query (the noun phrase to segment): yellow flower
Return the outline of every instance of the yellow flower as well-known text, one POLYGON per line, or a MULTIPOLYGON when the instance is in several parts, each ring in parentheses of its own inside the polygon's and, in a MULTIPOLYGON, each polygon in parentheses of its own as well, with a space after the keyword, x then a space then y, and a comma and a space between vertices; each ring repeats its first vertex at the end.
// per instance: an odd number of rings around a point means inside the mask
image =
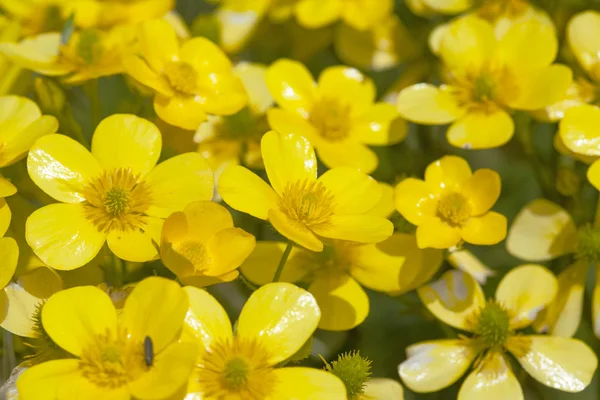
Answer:
POLYGON ((27 219, 26 238, 36 255, 49 266, 63 271, 80 267, 94 258, 106 241, 117 257, 131 261, 149 261, 159 256, 153 242, 159 243, 163 219, 194 201, 211 199, 213 189, 213 177, 207 162, 198 153, 187 153, 171 158, 156 166, 161 150, 161 136, 155 125, 139 117, 119 114, 104 119, 98 126, 92 140, 91 153, 77 142, 64 135, 47 135, 38 140, 29 152, 27 167, 32 180, 45 192, 59 202, 38 209, 27 219))
MULTIPOLYGON (((308 290, 315 298, 322 313, 319 325, 320 329, 339 331, 350 330, 363 322, 369 313, 369 299, 361 285, 373 290, 398 295, 414 289, 429 281, 443 262, 442 252, 434 249, 420 250, 413 235, 397 233, 379 244, 360 244, 352 242, 337 240, 326 246, 323 252, 317 253, 300 248, 293 248, 281 277, 281 282, 305 282, 309 284, 308 290)), ((272 281, 276 268, 285 248, 285 243, 277 242, 258 242, 255 250, 245 262, 240 269, 244 277, 255 284, 263 285, 272 281)))
POLYGON ((346 400, 346 391, 344 385, 337 377, 325 371, 303 367, 276 368, 276 365, 293 356, 310 338, 317 327, 320 315, 316 301, 311 294, 289 283, 273 283, 264 286, 254 292, 243 307, 234 332, 230 321, 224 309, 210 294, 194 287, 185 287, 190 303, 184 327, 184 337, 193 336, 203 349, 197 361, 197 366, 189 382, 187 400, 214 399, 248 400, 271 399, 286 399, 293 395, 295 399, 307 400, 312 399, 346 400))
POLYGON ((366 382, 364 392, 357 400, 404 400, 404 391, 401 385, 397 382, 391 379, 383 378, 373 378, 366 382))
POLYGON ((299 24, 308 28, 316 28, 324 26, 340 20, 356 29, 363 30, 371 28, 389 17, 394 11, 394 0, 380 0, 375 2, 371 0, 356 0, 352 1, 340 0, 298 0, 294 10, 299 24))
POLYGON ((241 63, 234 67, 234 73, 243 83, 249 98, 248 106, 235 114, 228 116, 208 116, 208 120, 200 125, 195 135, 194 140, 199 143, 198 152, 204 156, 216 172, 223 170, 225 166, 239 164, 241 158, 242 162, 251 168, 264 168, 260 151, 260 140, 263 134, 268 130, 268 126, 265 113, 272 106, 273 101, 265 82, 265 67, 259 64, 241 63))
POLYGON ((156 93, 154 99, 154 108, 159 117, 168 123, 189 130, 196 130, 207 118, 207 113, 218 115, 231 115, 242 109, 247 104, 247 97, 241 80, 233 74, 231 63, 223 52, 214 44, 205 38, 198 37, 187 40, 180 46, 174 29, 165 20, 154 20, 141 23, 138 37, 139 41, 140 55, 127 57, 124 61, 127 73, 141 83, 153 89, 156 93))
POLYGON ((379 202, 381 195, 381 190, 377 182, 368 176, 350 168, 341 167, 330 170, 317 179, 317 163, 313 148, 304 137, 292 134, 284 135, 271 131, 264 135, 261 142, 262 155, 271 186, 247 169, 240 166, 233 166, 224 171, 219 181, 218 190, 225 202, 233 208, 270 222, 284 237, 308 249, 319 252, 323 250, 323 243, 320 237, 332 239, 350 240, 361 243, 377 243, 389 237, 393 231, 393 223, 382 217, 365 214, 379 202))
POLYGON ((55 343, 75 357, 44 362, 28 369, 17 380, 17 389, 23 399, 121 399, 167 399, 184 386, 194 367, 198 349, 194 342, 177 342, 179 332, 183 324, 189 302, 187 295, 176 283, 163 278, 151 277, 139 283, 127 299, 123 311, 119 316, 109 296, 97 287, 86 286, 69 289, 56 293, 44 305, 42 311, 42 323, 46 332, 55 343), (149 353, 146 346, 148 340, 153 345, 149 353))
POLYGON ((423 304, 442 322, 472 335, 467 337, 461 336, 457 339, 434 340, 415 344, 407 348, 408 359, 399 365, 399 373, 406 386, 417 392, 433 392, 449 386, 458 380, 474 362, 474 369, 462 383, 457 400, 484 398, 491 400, 524 399, 520 383, 513 373, 506 352, 511 353, 530 376, 545 385, 565 392, 579 392, 588 386, 597 367, 597 358, 593 351, 581 340, 540 335, 526 335, 516 332, 530 324, 541 309, 551 302, 557 292, 557 282, 552 273, 542 266, 530 264, 518 267, 510 271, 498 285, 495 298, 486 301, 482 290, 475 280, 468 275, 456 270, 445 273, 439 281, 421 288, 418 292, 423 304))
POLYGON ((180 278, 183 283, 196 286, 205 286, 216 283, 230 281, 238 277, 237 269, 253 250, 255 246, 255 238, 241 229, 234 227, 231 215, 226 208, 216 203, 207 201, 189 203, 184 210, 173 213, 166 219, 162 229, 161 250, 161 258, 164 264, 180 278))
POLYGON ((405 89, 398 95, 398 108, 402 116, 416 123, 436 125, 450 123, 447 133, 448 142, 454 146, 469 149, 478 149, 498 147, 509 141, 514 131, 514 124, 509 112, 516 110, 532 111, 548 106, 563 98, 572 80, 572 73, 568 67, 561 65, 550 65, 556 56, 558 45, 553 27, 536 19, 530 19, 512 24, 500 38, 496 37, 493 26, 486 21, 474 16, 465 16, 451 23, 441 34, 439 53, 443 63, 446 84, 439 87, 424 83, 418 84, 405 89))
POLYGON ((396 186, 395 196, 396 208, 410 223, 417 225, 417 242, 420 248, 431 247, 445 249, 455 246, 463 241, 480 245, 492 245, 501 241, 506 237, 507 222, 504 216, 490 210, 497 200, 500 194, 501 183, 499 175, 491 169, 478 169, 474 174, 465 159, 455 156, 446 156, 430 164, 425 171, 425 181, 407 177, 396 186))
POLYGON ((123 55, 132 44, 134 39, 133 31, 129 27, 121 26, 108 31, 103 31, 93 28, 78 31, 73 33, 66 44, 62 43, 61 34, 57 32, 47 33, 27 38, 18 43, 0 43, 0 52, 22 67, 49 76, 61 76, 66 83, 76 84, 103 76, 115 75, 124 72, 122 60, 123 55))
POLYGON ((326 68, 320 76, 317 84, 305 66, 297 62, 283 59, 276 62, 267 70, 267 84, 273 96, 281 108, 272 108, 267 114, 271 128, 283 134, 293 133, 301 135, 310 140, 324 164, 331 168, 343 166, 355 167, 365 173, 370 173, 375 170, 378 164, 377 155, 365 145, 386 145, 398 143, 403 140, 407 133, 406 124, 392 105, 385 103, 374 103, 376 93, 374 83, 357 70, 352 68, 339 66, 326 68))

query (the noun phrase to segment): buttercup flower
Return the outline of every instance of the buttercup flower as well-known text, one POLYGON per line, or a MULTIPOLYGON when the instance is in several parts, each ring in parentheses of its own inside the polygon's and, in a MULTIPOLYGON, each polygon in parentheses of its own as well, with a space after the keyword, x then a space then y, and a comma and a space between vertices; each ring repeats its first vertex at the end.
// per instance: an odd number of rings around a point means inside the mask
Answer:
POLYGON ((387 145, 401 142, 407 134, 406 125, 392 105, 385 103, 375 103, 375 86, 371 80, 355 69, 341 66, 327 68, 320 75, 318 84, 314 82, 310 72, 300 63, 289 60, 278 60, 267 71, 266 80, 271 93, 281 108, 270 109, 267 114, 271 128, 283 134, 294 133, 306 137, 313 145, 324 164, 331 168, 343 166, 355 167, 365 173, 370 173, 376 169, 378 162, 376 154, 365 145, 387 145))
POLYGON ((213 190, 213 177, 207 162, 197 153, 187 153, 171 158, 156 166, 161 150, 161 135, 154 124, 133 115, 116 114, 105 119, 98 125, 92 140, 91 153, 80 144, 64 135, 47 135, 38 140, 29 153, 27 164, 30 177, 41 189, 61 203, 48 205, 34 212, 28 219, 26 225, 26 240, 39 258, 52 268, 68 270, 80 267, 94 258, 106 241, 115 255, 128 261, 149 261, 159 256, 153 242, 159 243, 163 219, 194 201, 211 199, 213 190))
POLYGON ((35 366, 22 373, 17 382, 18 394, 24 399, 87 399, 94 398, 127 399, 134 397, 140 399, 167 399, 186 383, 197 356, 197 346, 192 342, 177 342, 179 332, 186 316, 189 302, 185 292, 176 283, 163 278, 151 277, 139 283, 126 300, 124 308, 119 317, 109 296, 97 287, 86 286, 69 289, 56 293, 44 305, 42 311, 43 327, 54 342, 75 357, 50 361, 35 366), (152 364, 147 363, 145 343, 148 339, 152 344, 152 364))
POLYGON ((389 237, 393 231, 393 224, 385 218, 365 214, 379 202, 381 195, 381 189, 375 180, 353 169, 343 167, 331 169, 317 179, 317 164, 315 154, 311 145, 304 137, 292 134, 284 135, 272 131, 265 134, 261 141, 262 156, 271 186, 247 169, 240 166, 232 166, 224 171, 219 181, 218 189, 225 202, 233 208, 270 222, 279 232, 290 240, 310 250, 319 252, 323 250, 322 238, 349 240, 361 243, 377 243, 389 237))
POLYGON ((409 222, 417 226, 416 236, 419 248, 431 247, 445 249, 456 246, 463 241, 480 245, 492 245, 501 241, 506 237, 507 222, 505 216, 490 210, 500 195, 501 182, 498 173, 489 169, 478 169, 474 174, 465 159, 455 156, 446 156, 430 164, 425 171, 425 180, 410 178, 404 179, 396 186, 395 193, 396 208, 409 222))
POLYGON ((332 23, 339 20, 357 29, 363 30, 371 28, 386 19, 394 11, 394 4, 393 0, 382 0, 375 2, 368 0, 349 1, 341 0, 298 0, 294 10, 299 24, 308 28, 318 28, 332 23))
MULTIPOLYGON (((323 252, 316 253, 300 248, 293 249, 282 273, 281 281, 309 283, 308 290, 315 298, 321 310, 320 329, 333 330, 349 330, 362 323, 369 313, 369 299, 361 285, 373 290, 397 295, 415 289, 430 280, 442 263, 442 252, 434 249, 420 250, 413 235, 397 233, 381 243, 375 244, 360 244, 352 242, 337 240, 326 246, 323 252)), ((285 243, 271 242, 258 242, 256 249, 244 263, 241 268, 242 275, 254 284, 263 285, 272 281, 276 268, 285 248, 285 243)))
POLYGON ((191 202, 184 210, 173 213, 166 219, 162 229, 161 250, 161 258, 164 264, 170 269, 186 284, 197 286, 205 286, 215 283, 230 281, 238 277, 237 269, 255 247, 255 238, 243 230, 234 227, 232 217, 225 207, 211 201, 191 202))
POLYGON ((523 265, 512 270, 502 279, 496 291, 495 299, 486 301, 482 290, 475 280, 468 275, 456 270, 445 273, 439 281, 421 288, 418 293, 425 306, 440 320, 453 327, 471 333, 469 337, 421 342, 407 348, 408 359, 399 365, 399 373, 404 383, 412 390, 418 392, 433 392, 449 386, 455 382, 474 364, 474 369, 463 382, 458 396, 459 400, 484 397, 491 399, 523 399, 523 391, 511 368, 506 352, 511 353, 530 376, 545 385, 566 392, 580 392, 588 386, 597 367, 597 355, 584 343, 575 339, 538 335, 526 335, 515 332, 528 326, 540 310, 552 301, 557 291, 556 278, 544 267, 536 265, 523 265))
POLYGON ((532 19, 512 24, 500 38, 496 38, 492 24, 475 16, 465 16, 450 24, 441 34, 439 54, 443 62, 445 84, 439 87, 424 83, 405 88, 398 96, 398 109, 403 117, 417 123, 434 125, 451 124, 447 132, 447 139, 452 146, 470 149, 478 149, 498 147, 509 141, 514 131, 514 123, 509 113, 513 110, 533 111, 554 103, 563 98, 572 80, 572 73, 568 67, 561 65, 551 65, 557 53, 558 44, 552 27, 536 19, 532 19))
POLYGON ((180 46, 174 29, 164 19, 142 22, 139 33, 140 55, 127 57, 124 62, 128 74, 141 83, 153 89, 156 93, 154 100, 154 108, 159 117, 168 123, 189 130, 195 130, 207 118, 207 114, 224 115, 231 115, 242 109, 247 104, 247 97, 241 80, 233 74, 231 63, 223 52, 206 38, 198 37, 187 40, 180 46))
POLYGON ((289 283, 272 283, 262 287, 252 294, 242 309, 234 334, 227 314, 220 304, 207 292, 189 286, 184 288, 189 297, 190 307, 185 320, 184 337, 194 337, 203 349, 197 361, 197 366, 189 382, 186 400, 217 399, 245 400, 250 399, 287 399, 292 398, 300 400, 319 399, 346 400, 346 391, 342 382, 332 374, 324 371, 302 367, 275 368, 278 364, 294 355, 309 339, 317 327, 320 316, 319 308, 311 294, 289 283))

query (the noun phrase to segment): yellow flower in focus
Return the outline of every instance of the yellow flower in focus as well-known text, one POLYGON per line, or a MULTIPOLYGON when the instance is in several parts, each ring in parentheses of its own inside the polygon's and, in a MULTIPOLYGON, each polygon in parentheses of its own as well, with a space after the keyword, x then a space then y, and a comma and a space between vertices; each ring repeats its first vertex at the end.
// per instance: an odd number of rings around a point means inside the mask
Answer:
POLYGON ((133 30, 125 26, 119 26, 107 32, 92 28, 74 32, 66 43, 62 42, 61 34, 57 32, 46 33, 24 39, 18 43, 0 43, 0 52, 6 56, 18 65, 44 75, 62 77, 65 82, 75 84, 100 77, 118 74, 124 72, 122 57, 134 40, 133 30))
POLYGON ((91 153, 77 142, 64 135, 48 135, 38 140, 29 152, 27 167, 32 180, 45 192, 59 202, 39 208, 26 221, 26 239, 38 257, 48 265, 58 270, 71 270, 82 266, 94 258, 106 241, 114 254, 123 260, 144 262, 157 258, 158 254, 154 242, 159 243, 163 220, 176 211, 181 211, 189 202, 211 199, 213 191, 213 177, 207 162, 197 153, 187 153, 169 159, 156 166, 161 150, 161 134, 153 123, 133 115, 117 114, 104 119, 97 127, 92 140, 91 153))
POLYGON ((261 142, 261 149, 266 171, 271 187, 254 173, 241 166, 232 166, 224 171, 218 183, 218 190, 224 201, 233 208, 269 222, 284 236, 307 249, 319 252, 323 250, 322 238, 349 240, 361 243, 377 243, 389 237, 393 231, 393 224, 385 218, 366 214, 380 201, 381 189, 375 180, 357 170, 343 167, 331 169, 317 179, 317 163, 314 151, 311 145, 304 137, 292 134, 284 135, 271 131, 264 135, 261 142))
POLYGON ((232 280, 238 277, 237 269, 253 250, 255 246, 255 238, 243 230, 234 227, 232 216, 226 208, 216 203, 207 201, 189 203, 183 211, 176 212, 167 218, 163 226, 161 244, 161 258, 166 267, 175 273, 184 284, 201 287, 232 280))
POLYGON ((124 61, 127 73, 139 82, 155 90, 154 108, 159 117, 168 123, 189 130, 196 130, 207 118, 207 114, 224 115, 235 114, 247 104, 247 97, 241 80, 233 74, 231 63, 225 54, 214 44, 205 38, 198 37, 187 40, 180 46, 174 29, 165 20, 154 20, 142 23, 138 34, 140 55, 127 57, 124 61))
POLYGON ((272 129, 284 134, 292 133, 304 136, 312 143, 324 164, 331 168, 343 166, 353 167, 365 173, 371 173, 378 167, 378 156, 367 145, 383 146, 401 142, 407 134, 406 122, 400 118, 397 111, 391 104, 375 102, 376 92, 374 83, 356 69, 340 66, 327 68, 321 74, 317 85, 305 65, 286 59, 275 62, 267 71, 267 84, 273 96, 281 108, 270 109, 267 113, 269 123, 272 129))
POLYGON ((17 387, 21 399, 61 400, 101 398, 108 399, 167 399, 184 386, 194 367, 198 348, 193 342, 177 342, 189 304, 187 295, 176 283, 163 278, 151 277, 139 282, 127 299, 124 308, 119 316, 109 296, 97 287, 85 286, 64 290, 53 295, 44 305, 42 311, 42 324, 50 339, 75 357, 44 362, 28 369, 18 378, 17 387), (148 340, 152 343, 151 359, 152 363, 148 365, 146 344, 148 340))
POLYGON ((498 173, 489 169, 480 169, 472 173, 471 168, 465 160, 456 156, 446 156, 430 164, 425 171, 425 180, 410 178, 405 179, 396 186, 395 193, 396 209, 411 223, 417 226, 416 237, 420 248, 432 247, 442 249, 454 247, 463 241, 479 245, 492 245, 501 241, 506 237, 507 221, 504 216, 496 212, 490 211, 500 195, 501 183, 498 173))
POLYGON ((545 107, 563 98, 572 81, 572 72, 567 66, 552 64, 556 56, 558 45, 553 27, 536 19, 530 19, 512 24, 500 38, 496 37, 493 25, 475 16, 467 16, 458 19, 441 32, 439 54, 443 62, 445 84, 439 87, 424 83, 418 84, 405 89, 398 96, 398 108, 402 116, 416 123, 433 125, 451 124, 447 132, 448 141, 453 146, 468 149, 479 149, 499 147, 508 142, 514 133, 514 123, 509 113, 514 110, 534 111, 545 107))
POLYGON ((276 366, 294 355, 310 338, 316 329, 320 316, 319 307, 311 294, 289 283, 272 283, 262 287, 252 294, 242 309, 234 333, 228 316, 218 301, 205 291, 190 286, 183 288, 188 293, 190 305, 184 327, 184 337, 193 336, 203 349, 197 361, 197 366, 189 382, 187 400, 216 399, 244 400, 255 399, 286 399, 291 397, 300 400, 320 399, 335 400, 346 400, 346 391, 343 383, 335 376, 325 371, 303 367, 293 367, 277 368, 276 366))
POLYGON ((434 392, 452 385, 474 364, 474 369, 462 383, 457 400, 485 398, 490 400, 523 399, 524 395, 520 384, 512 371, 506 352, 511 353, 530 376, 544 385, 565 392, 580 392, 588 386, 596 370, 598 361, 596 355, 584 342, 575 339, 538 335, 527 335, 516 332, 531 324, 537 313, 552 301, 557 291, 556 278, 544 267, 534 264, 517 267, 506 274, 497 287, 495 298, 486 301, 482 290, 475 280, 468 275, 456 270, 445 273, 439 281, 418 289, 420 298, 429 311, 444 323, 471 334, 457 339, 436 340, 419 343, 406 348, 408 359, 399 365, 399 373, 405 385, 415 392, 434 392))
POLYGON ((234 67, 234 73, 243 83, 249 99, 248 106, 244 108, 235 114, 228 116, 208 116, 208 120, 200 125, 194 137, 195 141, 199 143, 198 152, 204 156, 211 165, 216 173, 223 170, 225 166, 239 164, 240 160, 251 168, 264 168, 260 151, 260 140, 264 133, 269 130, 265 112, 272 106, 273 100, 266 85, 265 76, 266 68, 260 64, 240 63, 234 67))
MULTIPOLYGON (((420 250, 413 235, 397 233, 379 244, 360 244, 352 242, 337 240, 326 246, 322 252, 316 253, 300 248, 293 248, 281 277, 281 281, 294 283, 299 282, 309 283, 308 290, 315 298, 321 311, 320 329, 339 331, 349 330, 361 324, 369 314, 369 299, 362 286, 377 291, 397 295, 410 291, 429 281, 439 268, 443 260, 442 252, 434 249, 420 250)), ((285 248, 285 243, 275 242, 258 242, 255 250, 244 263, 240 270, 245 278, 257 285, 263 285, 272 281, 276 268, 285 248)))

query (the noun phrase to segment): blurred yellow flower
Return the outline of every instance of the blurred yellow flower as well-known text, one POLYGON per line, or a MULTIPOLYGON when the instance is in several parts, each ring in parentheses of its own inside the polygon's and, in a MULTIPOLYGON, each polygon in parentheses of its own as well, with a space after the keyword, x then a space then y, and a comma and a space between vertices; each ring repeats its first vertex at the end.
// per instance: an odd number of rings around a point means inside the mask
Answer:
POLYGON ((402 385, 394 380, 385 378, 373 378, 366 382, 364 388, 364 393, 357 398, 357 400, 404 400, 404 391, 402 385))
POLYGON ((440 33, 439 54, 443 62, 445 84, 438 88, 425 82, 405 89, 398 96, 398 109, 403 117, 417 123, 434 125, 451 124, 447 132, 448 141, 452 146, 469 149, 478 149, 498 147, 509 141, 514 133, 514 123, 509 113, 513 110, 534 111, 545 107, 563 98, 572 81, 572 72, 567 66, 552 64, 556 56, 558 44, 553 27, 536 19, 530 19, 512 24, 500 38, 496 37, 493 26, 489 22, 474 16, 466 16, 456 20, 440 33))
POLYGON ((120 26, 108 31, 103 31, 93 28, 74 32, 65 44, 59 32, 46 33, 24 39, 18 43, 0 43, 0 52, 17 64, 23 67, 47 76, 61 76, 66 83, 76 84, 99 77, 118 74, 124 72, 124 67, 122 61, 124 54, 133 43, 135 38, 133 30, 128 27, 120 26))
POLYGON ((440 280, 418 289, 419 296, 429 311, 444 323, 472 335, 455 339, 436 340, 419 343, 406 348, 408 359, 399 365, 399 373, 406 386, 417 392, 433 392, 454 384, 474 362, 474 369, 462 383, 457 400, 463 400, 484 397, 489 400, 524 399, 521 385, 513 373, 506 352, 511 353, 530 376, 545 385, 566 392, 580 392, 588 386, 596 370, 598 361, 594 352, 583 342, 575 339, 538 335, 526 335, 516 332, 531 324, 537 313, 552 301, 557 291, 557 282, 552 273, 542 266, 530 264, 518 267, 507 273, 497 287, 495 298, 486 301, 482 290, 475 280, 468 275, 456 270, 445 273, 440 280))
POLYGON ((465 160, 456 156, 446 156, 430 164, 425 171, 425 180, 410 178, 404 179, 396 186, 395 197, 396 209, 411 223, 417 226, 416 238, 420 248, 431 247, 445 249, 459 245, 462 241, 480 245, 492 245, 501 241, 506 237, 507 221, 504 216, 496 212, 490 211, 500 195, 501 183, 498 173, 489 169, 480 169, 472 173, 471 168, 465 160))
POLYGON ((163 225, 160 252, 163 263, 185 284, 201 287, 232 280, 238 277, 237 269, 253 250, 255 246, 255 238, 243 230, 234 227, 232 216, 226 208, 216 203, 208 201, 201 201, 188 204, 183 211, 175 212, 168 217, 163 225))
POLYGON ((339 20, 354 28, 362 30, 368 29, 374 27, 389 17, 394 11, 394 0, 380 0, 375 2, 371 0, 356 0, 352 1, 340 0, 298 0, 294 10, 299 24, 308 28, 316 28, 328 25, 339 20))
POLYGON ((301 136, 292 134, 285 135, 272 131, 264 135, 261 142, 262 156, 271 186, 243 166, 232 166, 224 171, 219 181, 218 190, 225 202, 233 208, 270 222, 283 236, 305 248, 319 252, 323 250, 322 238, 349 240, 361 243, 377 243, 389 237, 393 231, 393 224, 383 217, 368 215, 368 211, 378 204, 381 197, 381 188, 375 180, 355 169, 342 167, 331 169, 317 179, 317 163, 314 151, 308 140, 301 136))
POLYGON ((231 62, 220 48, 205 38, 198 37, 187 40, 180 46, 174 29, 165 20, 151 20, 141 24, 138 35, 140 54, 127 57, 124 62, 127 73, 139 82, 155 90, 154 108, 159 117, 168 123, 189 130, 196 130, 207 118, 207 114, 230 115, 240 111, 247 103, 247 96, 241 80, 233 74, 231 62))
POLYGON ((343 166, 353 167, 365 173, 371 173, 378 167, 378 156, 367 145, 383 146, 401 142, 407 134, 406 122, 400 118, 398 112, 391 104, 375 102, 376 92, 374 83, 356 69, 340 66, 326 68, 321 74, 317 85, 308 70, 303 64, 286 59, 275 62, 267 71, 267 84, 273 96, 281 108, 273 108, 267 112, 269 123, 272 129, 284 134, 292 133, 301 135, 310 140, 324 164, 331 168, 343 166))
POLYGON ((97 287, 86 286, 69 289, 56 293, 44 305, 42 311, 43 328, 55 343, 75 357, 44 362, 30 368, 18 378, 17 387, 21 398, 62 400, 99 398, 114 399, 167 399, 184 386, 194 367, 198 349, 194 342, 177 342, 178 334, 182 327, 189 303, 187 295, 175 282, 162 278, 150 277, 137 284, 127 299, 123 311, 119 316, 109 296, 97 287), (146 341, 151 341, 151 354, 146 350, 146 341))
MULTIPOLYGON (((429 281, 441 265, 443 258, 442 252, 434 249, 420 250, 413 235, 397 233, 379 244, 360 244, 352 242, 337 240, 326 246, 323 252, 317 253, 300 248, 293 248, 281 277, 281 281, 294 283, 299 282, 309 283, 308 290, 315 298, 321 310, 320 329, 339 331, 350 330, 363 322, 369 313, 369 299, 361 285, 373 290, 398 295, 414 289, 429 281)), ((258 242, 255 250, 245 262, 240 269, 244 277, 254 284, 263 285, 272 281, 277 266, 286 246, 280 242, 258 242)))
POLYGON ((94 258, 106 241, 117 257, 131 261, 148 261, 159 257, 156 246, 160 241, 163 219, 194 201, 211 199, 213 191, 213 177, 207 162, 197 153, 186 153, 169 159, 156 166, 162 147, 160 133, 154 124, 133 115, 116 114, 105 119, 98 125, 92 140, 91 153, 79 143, 64 135, 47 135, 38 140, 29 153, 27 165, 30 177, 42 190, 59 202, 39 208, 26 220, 26 240, 39 258, 51 267, 62 270, 71 270, 82 266, 94 258))
POLYGON ((203 349, 197 361, 197 366, 189 382, 186 400, 217 399, 286 399, 292 395, 298 399, 313 399, 346 400, 346 391, 343 382, 332 374, 325 371, 303 367, 293 367, 277 368, 276 366, 294 355, 310 338, 317 327, 320 316, 319 307, 311 294, 289 283, 272 283, 262 287, 253 293, 244 306, 237 322, 235 333, 225 311, 215 298, 206 292, 193 287, 185 287, 190 303, 184 326, 184 338, 194 337, 203 349))

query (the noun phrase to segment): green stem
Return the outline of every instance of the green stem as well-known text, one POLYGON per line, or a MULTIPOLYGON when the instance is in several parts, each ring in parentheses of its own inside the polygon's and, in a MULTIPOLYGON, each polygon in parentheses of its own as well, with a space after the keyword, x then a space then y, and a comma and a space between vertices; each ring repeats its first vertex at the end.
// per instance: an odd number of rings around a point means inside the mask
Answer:
POLYGON ((287 245, 283 254, 281 258, 273 279, 273 282, 279 282, 282 272, 290 254, 294 244, 292 241, 288 241, 287 245))

